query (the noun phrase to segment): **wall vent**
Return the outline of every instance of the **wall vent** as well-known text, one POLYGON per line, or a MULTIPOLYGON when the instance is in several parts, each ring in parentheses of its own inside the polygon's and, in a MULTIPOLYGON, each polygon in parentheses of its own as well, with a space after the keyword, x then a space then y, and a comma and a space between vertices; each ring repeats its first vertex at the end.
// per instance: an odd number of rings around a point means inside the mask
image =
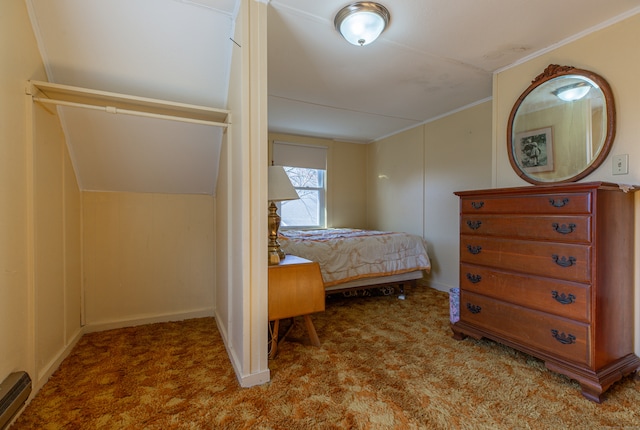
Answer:
POLYGON ((11 373, 0 385, 0 429, 4 429, 19 409, 24 405, 30 394, 32 389, 31 379, 25 371, 11 373))

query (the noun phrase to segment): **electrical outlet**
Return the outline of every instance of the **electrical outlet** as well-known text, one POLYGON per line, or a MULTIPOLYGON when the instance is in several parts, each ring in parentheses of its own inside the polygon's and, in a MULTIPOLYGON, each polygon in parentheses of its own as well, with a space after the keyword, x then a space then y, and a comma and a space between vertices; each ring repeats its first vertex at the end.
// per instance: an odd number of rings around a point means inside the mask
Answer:
POLYGON ((619 175, 628 174, 628 154, 623 154, 621 155, 617 155, 613 156, 613 175, 619 175))

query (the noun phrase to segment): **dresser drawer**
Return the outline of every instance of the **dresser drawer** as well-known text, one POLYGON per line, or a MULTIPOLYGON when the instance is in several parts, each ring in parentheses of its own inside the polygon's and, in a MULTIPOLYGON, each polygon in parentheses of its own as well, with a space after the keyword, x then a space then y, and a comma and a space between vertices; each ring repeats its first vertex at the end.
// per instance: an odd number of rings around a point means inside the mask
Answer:
POLYGON ((518 239, 550 240, 554 241, 587 243, 591 241, 591 217, 587 215, 562 216, 542 215, 533 216, 515 215, 507 217, 500 215, 466 214, 461 217, 460 232, 466 234, 512 237, 518 239))
POLYGON ((460 288, 466 291, 477 293, 511 303, 531 308, 587 323, 591 321, 590 308, 590 285, 564 281, 547 278, 495 270, 481 266, 476 266, 462 263, 460 267, 460 288))
POLYGON ((589 366, 591 365, 591 359, 588 352, 590 346, 589 325, 554 316, 546 313, 528 309, 465 291, 461 291, 460 304, 460 316, 461 320, 499 335, 504 338, 509 339, 546 352, 555 356, 562 357, 573 362, 589 366))
POLYGON ((567 193, 565 194, 548 194, 517 196, 485 197, 463 197, 461 200, 461 213, 466 214, 493 213, 532 214, 587 214, 591 212, 591 193, 567 193))
POLYGON ((585 283, 590 283, 590 247, 586 245, 553 243, 549 242, 523 241, 480 236, 460 235, 460 262, 488 266, 499 269, 561 279, 585 283))

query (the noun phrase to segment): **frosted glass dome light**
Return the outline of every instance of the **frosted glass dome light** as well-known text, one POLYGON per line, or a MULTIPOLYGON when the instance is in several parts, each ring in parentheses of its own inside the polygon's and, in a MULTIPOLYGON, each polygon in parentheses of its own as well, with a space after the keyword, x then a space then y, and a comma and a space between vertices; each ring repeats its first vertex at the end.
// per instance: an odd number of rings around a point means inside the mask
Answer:
POLYGON ((389 22, 390 16, 388 10, 383 6, 377 3, 371 2, 357 2, 347 5, 337 13, 334 22, 336 28, 347 41, 354 45, 364 46, 374 42, 386 28, 389 22))
POLYGON ((555 95, 559 98, 564 101, 573 101, 581 99, 586 96, 589 91, 592 87, 586 82, 580 82, 559 88, 551 93, 555 95))

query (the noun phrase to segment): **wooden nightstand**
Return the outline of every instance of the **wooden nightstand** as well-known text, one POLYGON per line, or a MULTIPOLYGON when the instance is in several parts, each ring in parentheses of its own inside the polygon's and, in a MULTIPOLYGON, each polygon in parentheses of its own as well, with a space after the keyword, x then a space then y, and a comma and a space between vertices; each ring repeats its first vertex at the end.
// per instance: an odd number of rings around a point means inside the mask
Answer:
POLYGON ((303 315, 307 332, 311 342, 315 346, 320 346, 320 342, 309 314, 325 311, 325 291, 319 264, 293 255, 287 255, 285 259, 277 265, 269 266, 268 273, 268 320, 274 322, 270 344, 269 358, 273 358, 277 351, 279 323, 281 319, 292 318, 303 315))

